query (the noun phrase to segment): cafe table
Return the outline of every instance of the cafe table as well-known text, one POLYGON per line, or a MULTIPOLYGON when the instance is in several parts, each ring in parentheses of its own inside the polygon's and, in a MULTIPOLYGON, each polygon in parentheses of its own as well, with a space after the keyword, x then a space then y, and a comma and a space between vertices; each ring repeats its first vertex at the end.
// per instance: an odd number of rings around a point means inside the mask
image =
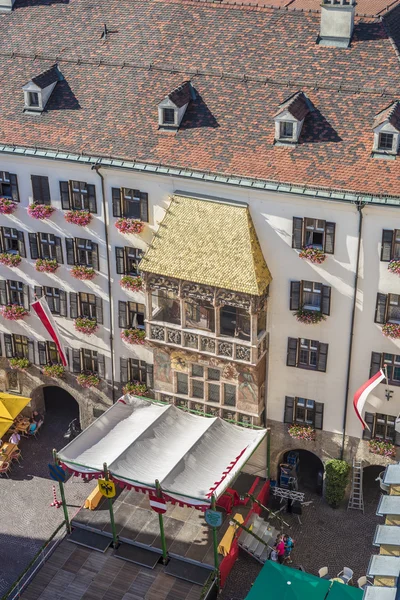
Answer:
POLYGON ((13 452, 17 450, 18 446, 16 444, 8 443, 3 443, 3 444, 0 449, 0 466, 1 468, 4 464, 5 463, 10 462, 13 452))

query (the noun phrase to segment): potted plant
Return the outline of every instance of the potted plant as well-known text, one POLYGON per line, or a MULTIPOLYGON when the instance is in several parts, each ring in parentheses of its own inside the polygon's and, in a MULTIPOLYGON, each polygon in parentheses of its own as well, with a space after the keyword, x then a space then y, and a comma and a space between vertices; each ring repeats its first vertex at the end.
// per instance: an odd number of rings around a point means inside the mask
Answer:
POLYGON ((80 265, 75 265, 71 270, 71 275, 75 278, 81 280, 93 280, 96 275, 96 274, 95 270, 91 267, 84 266, 80 265))
POLYGON ((340 504, 344 497, 350 469, 350 465, 345 461, 337 459, 331 459, 326 462, 325 467, 325 497, 328 504, 335 508, 340 504))
POLYGON ((79 317, 75 319, 74 324, 75 330, 85 334, 86 335, 90 335, 94 333, 98 328, 96 320, 86 317, 79 317))
POLYGON ((18 254, 0 253, 0 264, 13 268, 18 266, 21 262, 21 256, 18 254))
POLYGON ((2 315, 5 319, 13 321, 22 319, 29 314, 28 310, 27 310, 22 306, 15 304, 10 305, 1 306, 0 311, 2 315))
POLYGON ((80 373, 77 377, 77 381, 82 387, 87 388, 96 387, 100 384, 100 379, 97 374, 90 372, 86 372, 84 373, 80 373))
POLYGON ((40 258, 36 260, 35 266, 36 270, 40 272, 53 273, 57 270, 59 265, 58 266, 57 260, 53 259, 40 259, 40 258))
POLYGON ((121 338, 126 342, 130 344, 138 344, 143 345, 145 340, 145 332, 144 330, 129 328, 131 329, 126 329, 121 332, 121 338))
POLYGON ((382 332, 385 336, 393 339, 397 339, 400 338, 400 326, 399 324, 391 323, 385 323, 382 328, 382 332))
POLYGON ((69 223, 75 224, 83 227, 88 226, 92 219, 91 213, 87 210, 72 210, 65 213, 65 220, 69 223))
POLYGON ((129 394, 137 396, 145 396, 147 392, 147 388, 146 385, 136 381, 132 381, 134 382, 129 382, 124 385, 123 388, 123 393, 125 394, 129 394))
POLYGON ((28 214, 32 217, 36 219, 41 220, 49 218, 55 210, 55 208, 49 205, 47 205, 34 203, 28 206, 28 214))
POLYGON ((133 291, 133 292, 141 290, 143 286, 143 279, 140 277, 135 277, 127 275, 126 275, 121 278, 120 283, 121 287, 128 290, 133 291))
POLYGON ((390 261, 388 265, 388 270, 393 273, 399 275, 400 275, 400 259, 394 259, 390 261))
POLYGON ((320 311, 315 311, 302 308, 299 308, 294 314, 299 322, 306 324, 315 324, 327 319, 320 311))
POLYGON ((42 370, 43 374, 44 375, 53 378, 63 378, 65 374, 65 369, 63 365, 59 364, 51 364, 49 365, 45 365, 42 370))
POLYGON ((0 197, 0 214, 11 214, 16 210, 17 206, 17 204, 12 200, 8 198, 4 197, 0 197))
POLYGON ((26 358, 11 358, 10 360, 9 358, 9 363, 12 369, 25 370, 26 370, 30 367, 30 363, 28 359, 26 358))
POLYGON ((116 223, 116 227, 121 233, 126 234, 141 234, 144 229, 144 222, 137 219, 127 218, 119 218, 116 223))
POLYGON ((319 264, 323 263, 326 257, 325 253, 321 249, 315 248, 311 246, 306 246, 299 252, 299 258, 306 259, 315 264, 319 264))
POLYGON ((379 455, 394 459, 396 456, 396 448, 394 444, 389 440, 385 440, 371 439, 368 444, 369 444, 369 451, 370 453, 379 455))
POLYGON ((308 441, 315 441, 315 430, 311 426, 292 424, 287 431, 292 438, 296 439, 308 441))

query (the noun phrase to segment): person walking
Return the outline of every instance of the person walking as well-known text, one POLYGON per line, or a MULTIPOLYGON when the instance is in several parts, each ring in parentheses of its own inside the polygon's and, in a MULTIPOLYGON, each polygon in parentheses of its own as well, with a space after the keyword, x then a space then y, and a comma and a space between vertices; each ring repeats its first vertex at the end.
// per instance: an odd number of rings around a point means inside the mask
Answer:
POLYGON ((288 535, 286 533, 283 539, 285 548, 285 553, 284 558, 286 563, 291 564, 292 562, 291 557, 291 553, 293 549, 294 545, 293 539, 288 535))
POLYGON ((278 555, 277 551, 276 546, 274 546, 270 554, 270 560, 274 562, 277 562, 278 560, 278 555))
POLYGON ((276 548, 278 556, 278 563, 283 564, 285 556, 285 543, 284 543, 282 535, 278 535, 278 541, 276 545, 276 548))

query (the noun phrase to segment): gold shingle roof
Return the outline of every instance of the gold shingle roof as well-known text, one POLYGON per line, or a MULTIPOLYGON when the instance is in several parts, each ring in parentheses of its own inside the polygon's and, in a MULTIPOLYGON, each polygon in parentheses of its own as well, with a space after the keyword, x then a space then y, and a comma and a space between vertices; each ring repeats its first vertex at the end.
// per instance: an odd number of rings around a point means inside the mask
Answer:
POLYGON ((271 280, 271 275, 264 259, 253 223, 247 205, 229 203, 175 195, 149 248, 140 265, 141 271, 153 273, 258 296, 262 295, 271 280))

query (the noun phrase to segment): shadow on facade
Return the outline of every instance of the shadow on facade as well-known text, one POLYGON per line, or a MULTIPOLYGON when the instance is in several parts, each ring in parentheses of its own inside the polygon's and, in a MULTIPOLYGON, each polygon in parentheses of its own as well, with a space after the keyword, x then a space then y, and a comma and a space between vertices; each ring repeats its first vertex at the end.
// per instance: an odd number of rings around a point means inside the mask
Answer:
POLYGON ((289 454, 297 454, 298 459, 293 467, 293 473, 297 480, 297 489, 300 491, 306 491, 314 493, 322 494, 322 488, 324 468, 323 462, 317 455, 310 451, 302 449, 293 449, 282 453, 278 459, 277 472, 278 476, 277 485, 279 486, 280 482, 281 466, 283 464, 287 464, 289 459, 289 454))

